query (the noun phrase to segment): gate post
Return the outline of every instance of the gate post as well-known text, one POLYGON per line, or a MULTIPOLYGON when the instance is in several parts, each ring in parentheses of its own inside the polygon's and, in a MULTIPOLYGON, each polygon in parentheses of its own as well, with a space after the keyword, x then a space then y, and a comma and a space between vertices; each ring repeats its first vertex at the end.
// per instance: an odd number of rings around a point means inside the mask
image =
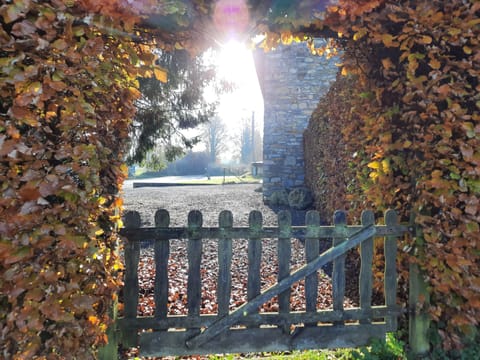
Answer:
POLYGON ((103 360, 115 360, 119 359, 118 354, 119 336, 117 326, 117 306, 118 302, 116 299, 111 306, 109 313, 112 322, 107 330, 106 335, 107 335, 108 343, 98 349, 98 359, 103 360))
MULTIPOLYGON (((103 346, 98 348, 98 359, 103 360, 116 360, 119 358, 118 354, 119 338, 119 334, 117 321, 118 313, 118 292, 117 292, 109 310, 109 315, 111 322, 106 332, 107 340, 107 344, 103 346)), ((117 241, 115 249, 115 255, 119 256, 119 245, 117 241)), ((119 208, 116 208, 115 215, 119 215, 119 208)), ((115 229, 118 231, 118 228, 115 229)))
MULTIPOLYGON (((421 358, 429 353, 430 347, 428 339, 428 331, 430 324, 429 316, 425 310, 428 306, 430 301, 429 295, 423 272, 420 268, 417 263, 410 262, 409 269, 409 340, 412 356, 415 358, 421 358)), ((416 245, 421 247, 423 244, 423 236, 417 224, 415 227, 416 245)))

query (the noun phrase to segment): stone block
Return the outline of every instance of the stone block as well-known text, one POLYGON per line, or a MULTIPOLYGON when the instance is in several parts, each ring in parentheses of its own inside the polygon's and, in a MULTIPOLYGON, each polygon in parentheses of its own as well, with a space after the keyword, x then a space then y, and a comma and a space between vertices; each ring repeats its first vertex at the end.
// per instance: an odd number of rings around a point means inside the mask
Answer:
POLYGON ((313 198, 312 194, 310 190, 304 187, 300 187, 292 190, 288 195, 288 203, 291 208, 298 210, 304 210, 308 208, 313 202, 313 198))
POLYGON ((287 205, 289 204, 288 195, 287 191, 284 189, 280 190, 274 190, 268 198, 268 204, 276 206, 287 205))
POLYGON ((284 165, 289 166, 294 166, 296 164, 296 160, 294 156, 288 156, 285 158, 284 165))

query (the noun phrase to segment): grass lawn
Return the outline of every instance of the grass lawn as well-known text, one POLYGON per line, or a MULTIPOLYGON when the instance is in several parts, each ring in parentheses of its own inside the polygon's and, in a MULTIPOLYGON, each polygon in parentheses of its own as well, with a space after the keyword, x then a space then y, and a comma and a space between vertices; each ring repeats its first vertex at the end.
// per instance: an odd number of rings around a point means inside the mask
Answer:
MULTIPOLYGON (((261 183, 261 177, 254 177, 249 173, 243 175, 237 176, 230 175, 226 176, 211 176, 209 180, 206 176, 200 179, 187 179, 187 178, 183 181, 177 182, 177 184, 198 185, 215 185, 230 184, 253 183, 261 183)), ((148 171, 143 168, 137 168, 134 177, 129 180, 144 180, 152 178, 159 178, 161 183, 161 177, 160 172, 148 171)))
POLYGON ((183 184, 202 185, 213 185, 230 184, 253 183, 260 183, 261 179, 254 177, 250 175, 245 175, 240 177, 234 176, 213 176, 209 179, 187 180, 181 183, 183 184))

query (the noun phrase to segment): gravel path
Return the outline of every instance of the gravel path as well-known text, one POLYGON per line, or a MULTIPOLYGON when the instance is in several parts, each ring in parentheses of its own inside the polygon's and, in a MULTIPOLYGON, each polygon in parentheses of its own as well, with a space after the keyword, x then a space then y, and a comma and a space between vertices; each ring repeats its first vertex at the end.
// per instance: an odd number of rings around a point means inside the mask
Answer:
POLYGON ((171 226, 182 226, 187 224, 187 215, 190 210, 200 210, 203 215, 203 226, 218 226, 218 214, 223 210, 230 210, 233 214, 234 226, 247 226, 249 211, 258 210, 262 212, 265 226, 275 226, 277 222, 277 216, 272 209, 263 204, 262 193, 254 191, 259 188, 260 184, 241 184, 237 185, 185 186, 154 187, 150 188, 124 188, 124 206, 126 210, 138 210, 142 219, 142 226, 153 226, 155 210, 164 208, 170 212, 171 226))

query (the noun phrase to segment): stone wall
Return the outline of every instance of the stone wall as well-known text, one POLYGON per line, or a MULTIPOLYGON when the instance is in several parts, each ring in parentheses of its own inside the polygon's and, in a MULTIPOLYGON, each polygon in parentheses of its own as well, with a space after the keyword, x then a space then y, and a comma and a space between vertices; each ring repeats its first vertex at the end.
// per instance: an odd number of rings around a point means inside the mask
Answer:
POLYGON ((328 91, 330 85, 335 79, 338 68, 335 64, 339 60, 335 58, 328 60, 324 57, 315 56, 311 55, 305 43, 295 43, 288 46, 280 46, 276 50, 265 53, 260 49, 255 55, 255 62, 264 100, 263 179, 263 187, 264 201, 268 202, 269 197, 274 191, 284 189, 288 191, 295 187, 304 185, 305 176, 304 167, 303 134, 312 113, 319 101, 320 97, 328 91))

